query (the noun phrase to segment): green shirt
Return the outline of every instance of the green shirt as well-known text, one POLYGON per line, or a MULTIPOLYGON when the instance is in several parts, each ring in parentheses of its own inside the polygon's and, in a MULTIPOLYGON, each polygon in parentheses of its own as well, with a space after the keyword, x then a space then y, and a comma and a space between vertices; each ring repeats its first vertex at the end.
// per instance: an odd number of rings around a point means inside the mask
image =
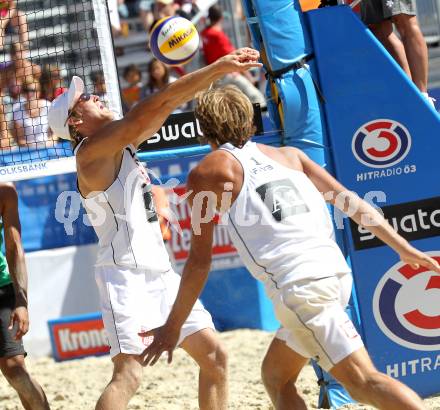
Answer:
POLYGON ((3 239, 3 225, 0 221, 0 287, 2 287, 11 283, 12 283, 8 270, 7 262, 5 257, 1 250, 2 249, 3 239))

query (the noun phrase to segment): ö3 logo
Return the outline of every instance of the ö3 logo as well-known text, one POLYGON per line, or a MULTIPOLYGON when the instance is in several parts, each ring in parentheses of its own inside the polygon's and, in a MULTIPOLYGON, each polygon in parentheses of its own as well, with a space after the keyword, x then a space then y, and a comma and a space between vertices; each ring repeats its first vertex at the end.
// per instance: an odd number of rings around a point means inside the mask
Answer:
MULTIPOLYGON (((399 262, 388 270, 377 285, 373 299, 373 312, 378 325, 385 335, 398 344, 413 349, 427 351, 435 351, 440 349, 440 306, 438 302, 440 295, 440 275, 425 268, 413 269, 410 265, 399 262)), ((433 258, 440 262, 440 252, 428 252, 433 258)))
POLYGON ((357 160, 367 166, 375 168, 383 168, 392 166, 403 160, 407 155, 411 147, 411 137, 409 131, 401 124, 396 121, 385 119, 378 119, 367 123, 362 126, 355 132, 352 142, 352 150, 357 160))

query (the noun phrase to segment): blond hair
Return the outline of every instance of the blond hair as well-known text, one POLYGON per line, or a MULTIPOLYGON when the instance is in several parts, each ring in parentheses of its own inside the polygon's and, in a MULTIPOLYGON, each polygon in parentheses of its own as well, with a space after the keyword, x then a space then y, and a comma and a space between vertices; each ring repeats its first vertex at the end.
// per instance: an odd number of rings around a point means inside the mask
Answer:
POLYGON ((255 127, 253 121, 254 111, 251 103, 247 96, 240 91, 237 87, 231 86, 226 86, 219 88, 213 88, 198 94, 195 115, 199 122, 201 130, 203 133, 203 142, 211 142, 218 146, 228 142, 236 147, 241 148, 250 138, 255 132, 255 127))

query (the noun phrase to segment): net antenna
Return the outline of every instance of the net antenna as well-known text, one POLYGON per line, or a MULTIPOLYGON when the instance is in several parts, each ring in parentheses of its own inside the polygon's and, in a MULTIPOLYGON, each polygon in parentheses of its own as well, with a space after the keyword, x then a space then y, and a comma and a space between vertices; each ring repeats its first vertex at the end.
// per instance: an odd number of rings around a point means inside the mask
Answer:
MULTIPOLYGON (((106 0, 77 0, 73 2, 62 0, 16 0, 16 9, 11 9, 6 16, 16 16, 7 23, 7 29, 0 33, 0 85, 3 91, 0 97, 0 182, 13 181, 60 174, 76 171, 75 163, 70 142, 57 139, 47 128, 47 111, 52 100, 68 86, 73 75, 82 77, 88 91, 99 95, 118 118, 122 116, 122 110, 117 71, 113 49, 112 36, 107 4, 106 0)), ((0 13, 1 18, 9 18, 0 13)))

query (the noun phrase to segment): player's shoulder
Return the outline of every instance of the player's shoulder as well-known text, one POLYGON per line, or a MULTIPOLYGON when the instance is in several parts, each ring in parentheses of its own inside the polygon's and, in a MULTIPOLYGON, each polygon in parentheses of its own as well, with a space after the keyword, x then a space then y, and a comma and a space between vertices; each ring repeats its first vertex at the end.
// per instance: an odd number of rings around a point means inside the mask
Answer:
POLYGON ((297 148, 293 147, 280 147, 278 149, 280 153, 293 168, 302 170, 305 164, 309 161, 309 157, 301 150, 297 148))
POLYGON ((15 186, 11 183, 0 183, 0 194, 1 192, 0 198, 7 197, 12 197, 16 198, 17 196, 17 192, 15 186))
POLYGON ((215 182, 220 180, 225 181, 233 180, 239 171, 241 171, 241 167, 237 160, 230 154, 224 150, 218 149, 206 155, 204 159, 200 161, 198 165, 194 168, 191 171, 188 178, 189 183, 203 184, 202 183, 208 184, 211 182, 215 182))
POLYGON ((297 148, 289 146, 283 147, 274 147, 262 144, 258 144, 259 149, 266 155, 280 163, 289 167, 293 167, 295 169, 302 169, 302 164, 304 159, 307 158, 303 151, 297 148))
POLYGON ((2 206, 8 203, 16 203, 18 199, 18 195, 15 186, 11 183, 0 183, 0 203, 2 206))
POLYGON ((285 147, 280 147, 278 148, 279 152, 283 153, 284 155, 297 158, 301 158, 304 154, 301 150, 295 147, 287 146, 285 147))

